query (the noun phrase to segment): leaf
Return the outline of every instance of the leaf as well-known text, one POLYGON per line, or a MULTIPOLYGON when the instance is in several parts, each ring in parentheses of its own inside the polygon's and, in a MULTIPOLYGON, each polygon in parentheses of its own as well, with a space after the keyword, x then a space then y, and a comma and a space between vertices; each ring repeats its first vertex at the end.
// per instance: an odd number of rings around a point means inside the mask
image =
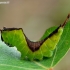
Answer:
POLYGON ((46 30, 44 34, 41 38, 42 41, 44 38, 45 38, 54 31, 57 27, 53 26, 55 27, 52 27, 46 30))
MULTIPOLYGON (((69 49, 70 45, 70 30, 69 32, 70 28, 70 20, 69 23, 68 21, 66 25, 65 25, 63 33, 59 42, 56 49, 55 48, 54 55, 50 58, 45 58, 41 61, 33 61, 21 60, 20 56, 21 56, 20 52, 19 52, 14 48, 9 47, 5 45, 1 40, 0 43, 0 69, 3 70, 47 70, 52 67, 56 65, 59 61, 59 59, 60 61, 62 57, 66 54, 69 49)), ((53 28, 49 28, 45 33, 41 39, 42 39, 49 35, 49 33, 50 33, 55 29, 57 28, 55 27, 51 27, 53 28)))

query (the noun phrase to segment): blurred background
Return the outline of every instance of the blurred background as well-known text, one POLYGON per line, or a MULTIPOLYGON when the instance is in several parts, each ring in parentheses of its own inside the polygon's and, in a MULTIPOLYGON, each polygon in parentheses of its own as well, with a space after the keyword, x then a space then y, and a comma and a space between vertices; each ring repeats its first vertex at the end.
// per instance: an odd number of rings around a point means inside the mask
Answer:
MULTIPOLYGON (((68 14, 69 12, 70 14, 70 0, 0 0, 0 2, 8 2, 5 4, 0 4, 0 28, 7 27, 22 27, 24 31, 24 32, 30 40, 35 40, 35 41, 40 39, 43 34, 47 28, 52 27, 50 26, 54 26, 58 25, 57 26, 63 23, 66 18, 68 14)), ((69 62, 70 56, 70 52, 68 52, 66 56, 60 61, 62 62, 60 62, 55 66, 54 70, 70 70, 70 60, 69 62)))

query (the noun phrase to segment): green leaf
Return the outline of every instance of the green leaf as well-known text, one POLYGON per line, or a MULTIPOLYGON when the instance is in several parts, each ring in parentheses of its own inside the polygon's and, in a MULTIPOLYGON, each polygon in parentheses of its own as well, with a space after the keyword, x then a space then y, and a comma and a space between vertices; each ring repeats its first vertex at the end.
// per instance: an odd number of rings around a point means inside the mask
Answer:
MULTIPOLYGON (((54 55, 53 56, 49 58, 45 58, 41 61, 33 61, 21 60, 20 56, 21 56, 20 52, 19 52, 14 48, 6 46, 1 40, 0 43, 0 70, 47 70, 52 67, 56 65, 59 61, 59 59, 60 61, 62 57, 66 54, 69 49, 70 45, 70 22, 66 22, 68 23, 65 25, 63 33, 59 42, 56 49, 55 48, 54 55)), ((49 28, 45 33, 41 39, 45 38, 47 36, 55 29, 57 28, 55 27, 51 27, 53 28, 49 28)))
POLYGON ((52 27, 46 30, 44 34, 41 38, 40 40, 42 40, 48 36, 50 34, 56 29, 58 28, 55 26, 53 27, 52 27))

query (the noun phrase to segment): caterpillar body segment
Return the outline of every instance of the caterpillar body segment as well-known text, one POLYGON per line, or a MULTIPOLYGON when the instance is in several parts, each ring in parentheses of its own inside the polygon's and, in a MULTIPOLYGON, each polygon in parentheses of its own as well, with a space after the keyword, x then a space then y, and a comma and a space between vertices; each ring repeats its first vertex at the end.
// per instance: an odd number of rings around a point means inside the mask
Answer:
POLYGON ((57 32, 53 34, 45 40, 41 41, 40 41, 37 43, 38 42, 34 43, 36 42, 33 42, 35 46, 36 45, 39 43, 42 43, 39 45, 41 46, 38 46, 38 49, 33 51, 29 48, 29 46, 27 42, 29 40, 25 39, 27 38, 24 33, 22 29, 20 28, 11 28, 13 29, 9 28, 11 29, 7 28, 3 29, 1 32, 1 37, 4 42, 8 45, 12 47, 15 46, 16 46, 17 50, 21 52, 21 56, 22 58, 26 58, 26 57, 31 60, 35 59, 42 60, 44 56, 47 57, 51 57, 53 54, 54 48, 55 50, 57 43, 58 45, 58 41, 60 40, 61 35, 63 31, 63 29, 64 28, 60 27, 57 32))

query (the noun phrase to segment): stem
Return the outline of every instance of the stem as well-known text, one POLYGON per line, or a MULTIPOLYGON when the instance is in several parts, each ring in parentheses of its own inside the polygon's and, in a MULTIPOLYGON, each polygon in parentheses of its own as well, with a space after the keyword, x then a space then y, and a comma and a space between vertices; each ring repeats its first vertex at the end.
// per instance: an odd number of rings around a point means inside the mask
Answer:
POLYGON ((69 13, 66 19, 62 25, 60 26, 63 27, 64 27, 70 17, 70 15, 69 13))

